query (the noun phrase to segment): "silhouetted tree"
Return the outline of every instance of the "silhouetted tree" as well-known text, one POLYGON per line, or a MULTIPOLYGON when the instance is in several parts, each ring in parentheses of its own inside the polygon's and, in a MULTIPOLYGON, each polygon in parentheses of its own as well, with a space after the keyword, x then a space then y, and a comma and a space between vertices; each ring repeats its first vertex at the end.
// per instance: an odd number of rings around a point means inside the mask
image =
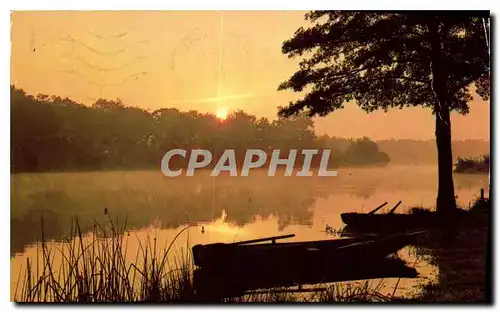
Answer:
POLYGON ((343 155, 344 164, 360 165, 377 164, 388 164, 390 161, 389 157, 386 153, 379 151, 379 146, 368 138, 364 137, 353 142, 347 149, 343 155))
POLYGON ((488 18, 487 13, 453 13, 449 12, 435 13, 403 13, 315 11, 306 14, 306 19, 315 24, 307 29, 299 28, 292 38, 283 43, 282 52, 290 57, 303 56, 299 70, 279 86, 278 90, 291 89, 297 92, 307 90, 305 96, 279 111, 280 116, 289 116, 303 110, 307 110, 310 116, 317 115, 323 116, 335 110, 343 108, 344 103, 353 100, 365 111, 369 112, 379 109, 386 111, 392 107, 422 106, 430 108, 436 116, 435 132, 438 158, 439 182, 437 200, 437 211, 448 212, 456 207, 453 185, 450 112, 454 110, 464 114, 469 111, 468 102, 472 99, 471 84, 476 83, 476 92, 486 100, 489 92, 489 54, 485 37, 486 29, 483 18, 488 18))

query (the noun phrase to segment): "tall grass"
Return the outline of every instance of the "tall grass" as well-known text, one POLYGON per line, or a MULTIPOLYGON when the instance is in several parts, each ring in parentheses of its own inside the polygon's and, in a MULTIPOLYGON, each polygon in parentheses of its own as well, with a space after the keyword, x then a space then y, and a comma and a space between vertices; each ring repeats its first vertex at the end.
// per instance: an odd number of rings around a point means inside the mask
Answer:
POLYGON ((87 237, 82 234, 77 218, 72 228, 71 239, 67 239, 61 244, 61 248, 50 248, 43 236, 38 248, 36 263, 27 258, 24 274, 19 276, 15 292, 14 301, 19 302, 163 302, 187 300, 193 296, 191 277, 190 254, 188 250, 173 261, 167 257, 175 240, 161 249, 155 238, 148 239, 144 244, 137 238, 139 244, 134 261, 127 260, 126 257, 130 233, 126 231, 126 222, 121 227, 109 216, 109 225, 103 228, 94 221, 93 231, 87 237))
MULTIPOLYGON (((43 236, 37 248, 37 256, 35 260, 27 258, 25 267, 19 276, 14 294, 14 301, 20 303, 48 302, 69 303, 133 302, 154 303, 189 302, 200 302, 196 295, 193 285, 192 274, 194 269, 189 248, 189 238, 185 248, 179 256, 172 257, 173 245, 182 232, 191 226, 187 226, 168 244, 160 244, 155 237, 148 237, 144 243, 137 237, 129 238, 132 234, 126 230, 127 223, 120 225, 108 215, 107 223, 103 226, 94 221, 92 231, 88 234, 82 233, 78 219, 74 219, 69 237, 60 244, 49 244, 43 236), (134 258, 127 257, 130 241, 136 239, 140 243, 134 258)), ((240 302, 350 302, 391 301, 393 296, 383 296, 380 291, 383 280, 376 285, 366 282, 354 284, 338 283, 326 285, 320 288, 294 290, 289 288, 261 290, 235 298, 222 298, 219 302, 235 303, 240 302)))
POLYGON ((335 283, 327 285, 317 285, 313 288, 293 288, 289 287, 266 290, 252 292, 242 297, 226 299, 225 302, 236 303, 257 303, 261 302, 288 303, 292 302, 313 303, 334 303, 365 302, 390 302, 396 298, 390 295, 383 295, 381 291, 384 285, 384 279, 377 281, 366 281, 354 284, 350 283, 335 283))

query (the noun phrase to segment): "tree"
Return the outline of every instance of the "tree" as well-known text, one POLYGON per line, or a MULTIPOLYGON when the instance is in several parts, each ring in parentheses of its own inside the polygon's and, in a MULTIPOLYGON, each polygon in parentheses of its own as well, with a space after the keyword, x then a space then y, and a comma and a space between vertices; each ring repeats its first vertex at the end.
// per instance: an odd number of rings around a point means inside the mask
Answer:
POLYGON ((489 59, 488 46, 485 36, 487 32, 484 20, 488 18, 487 12, 477 13, 427 12, 405 13, 314 11, 306 14, 305 19, 315 24, 307 29, 299 28, 292 38, 283 43, 282 52, 290 57, 302 56, 298 71, 279 86, 278 90, 290 89, 296 92, 307 91, 303 98, 291 103, 279 111, 279 116, 290 116, 304 110, 311 116, 323 116, 335 110, 343 108, 344 103, 353 100, 365 111, 370 112, 379 109, 386 111, 393 107, 421 106, 430 108, 435 116, 435 132, 438 155, 438 167, 439 177, 437 203, 438 212, 449 212, 456 208, 452 171, 451 131, 450 112, 455 110, 465 115, 469 110, 468 103, 472 98, 472 90, 487 100, 489 93, 489 59))
POLYGON ((385 153, 380 151, 379 146, 368 138, 364 137, 355 141, 349 146, 344 154, 344 158, 343 160, 345 164, 360 165, 383 165, 388 164, 390 160, 389 156, 385 153))

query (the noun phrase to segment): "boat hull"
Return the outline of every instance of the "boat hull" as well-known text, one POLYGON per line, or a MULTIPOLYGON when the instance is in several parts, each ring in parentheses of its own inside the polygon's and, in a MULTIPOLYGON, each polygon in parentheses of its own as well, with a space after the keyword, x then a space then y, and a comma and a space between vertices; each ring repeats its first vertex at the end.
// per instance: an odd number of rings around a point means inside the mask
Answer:
POLYGON ((241 296, 247 290, 261 289, 352 280, 392 277, 417 277, 415 269, 407 267, 402 260, 386 256, 395 252, 407 245, 413 243, 422 232, 415 233, 401 234, 380 238, 357 238, 304 242, 243 245, 233 244, 221 244, 197 245, 193 247, 193 257, 197 268, 194 276, 195 290, 200 297, 217 298, 241 296))
POLYGON ((329 240, 309 242, 244 245, 221 244, 197 245, 193 247, 193 257, 195 265, 199 267, 208 267, 212 270, 227 271, 236 270, 240 267, 247 267, 251 266, 272 268, 286 266, 291 270, 299 269, 310 266, 320 265, 325 262, 348 263, 354 261, 378 258, 382 258, 397 251, 407 245, 413 243, 420 233, 405 234, 373 239, 359 238, 329 240))
POLYGON ((369 229, 395 230, 400 231, 422 229, 434 225, 436 222, 436 218, 430 214, 417 215, 407 214, 377 214, 349 213, 343 213, 341 216, 342 221, 347 225, 354 228, 369 229))
POLYGON ((215 271, 208 268, 197 269, 194 273, 194 286, 197 296, 211 298, 236 297, 241 296, 247 291, 280 287, 286 287, 330 283, 334 282, 394 277, 413 278, 418 276, 417 271, 405 265, 400 259, 378 259, 366 261, 352 261, 320 262, 312 263, 299 269, 295 268, 288 263, 278 267, 262 266, 264 267, 252 266, 246 268, 240 267, 224 271, 215 271))

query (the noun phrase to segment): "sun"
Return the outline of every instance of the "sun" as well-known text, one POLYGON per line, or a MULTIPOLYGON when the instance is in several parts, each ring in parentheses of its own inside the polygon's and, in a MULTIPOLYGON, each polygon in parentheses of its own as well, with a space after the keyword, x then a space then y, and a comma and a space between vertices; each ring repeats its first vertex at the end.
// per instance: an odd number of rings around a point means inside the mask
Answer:
POLYGON ((228 114, 228 110, 225 108, 218 108, 216 112, 216 117, 219 119, 224 120, 226 119, 228 114))

